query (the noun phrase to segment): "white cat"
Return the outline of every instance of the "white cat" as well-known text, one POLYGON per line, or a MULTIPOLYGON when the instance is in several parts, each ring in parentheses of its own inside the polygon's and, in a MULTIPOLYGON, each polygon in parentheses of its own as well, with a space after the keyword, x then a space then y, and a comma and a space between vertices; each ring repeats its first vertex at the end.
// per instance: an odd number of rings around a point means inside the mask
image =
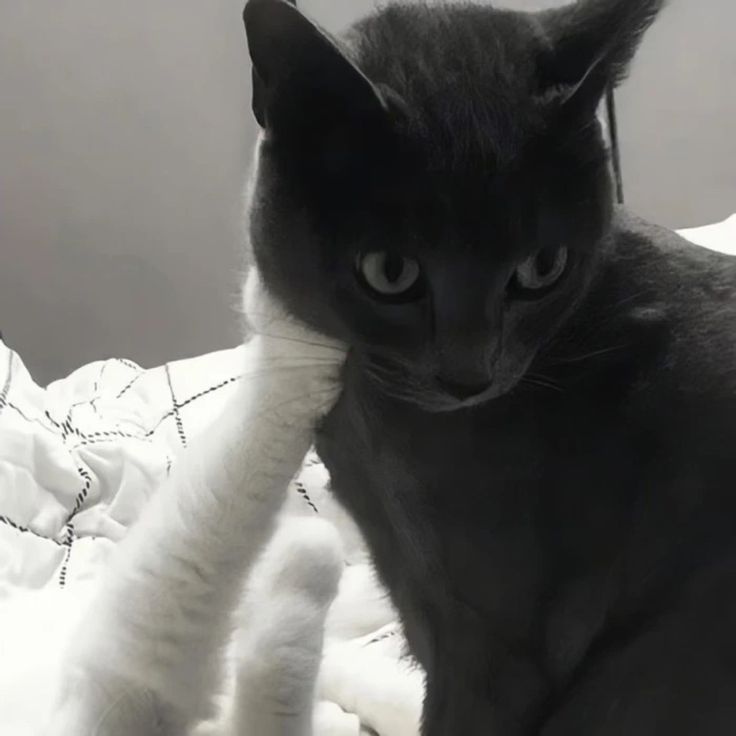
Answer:
MULTIPOLYGON (((246 346, 247 364, 239 393, 202 447, 183 456, 124 540, 67 657, 63 691, 45 736, 181 736, 191 733, 231 736, 310 736, 313 731, 313 701, 327 610, 336 592, 342 566, 338 536, 326 522, 316 520, 293 522, 280 532, 260 564, 257 559, 270 540, 288 484, 310 446, 315 420, 330 408, 337 396, 344 349, 299 325, 270 300, 253 270, 246 286, 246 313, 255 333, 246 346), (254 583, 244 596, 248 578, 254 583), (231 641, 230 658, 224 654, 231 641)), ((335 707, 316 709, 319 736, 358 734, 358 723, 335 707)))

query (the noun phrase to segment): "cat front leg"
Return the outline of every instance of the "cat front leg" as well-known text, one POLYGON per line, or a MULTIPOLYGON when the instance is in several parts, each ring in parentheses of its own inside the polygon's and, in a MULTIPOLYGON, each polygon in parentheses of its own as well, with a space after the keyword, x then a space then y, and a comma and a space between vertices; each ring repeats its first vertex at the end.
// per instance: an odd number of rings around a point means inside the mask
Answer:
POLYGON ((213 695, 222 685, 222 653, 231 633, 231 615, 239 599, 244 581, 269 539, 288 485, 311 443, 316 419, 331 406, 340 390, 338 378, 345 352, 284 315, 260 289, 254 291, 256 334, 245 346, 246 362, 238 395, 208 434, 203 444, 185 454, 120 546, 98 594, 75 637, 67 662, 75 674, 75 687, 63 689, 57 713, 64 714, 64 730, 57 729, 60 717, 52 718, 47 736, 120 736, 134 733, 182 736, 193 725, 214 715, 213 695), (135 731, 119 729, 107 715, 124 703, 128 712, 139 714, 135 731))
POLYGON ((339 536, 332 525, 318 519, 294 519, 282 525, 259 567, 255 570, 232 649, 235 673, 233 693, 225 710, 224 724, 218 733, 222 736, 309 736, 312 732, 316 682, 322 656, 325 620, 329 607, 337 592, 343 565, 343 556, 339 536))
POLYGON ((332 525, 317 518, 307 519, 288 520, 280 526, 274 540, 253 572, 239 612, 234 619, 237 631, 229 651, 230 671, 229 686, 223 694, 221 715, 216 721, 204 724, 196 730, 195 736, 360 736, 360 720, 332 703, 315 703, 316 680, 321 660, 326 614, 337 591, 343 565, 343 557, 340 539, 332 525))
POLYGON ((64 736, 75 734, 82 736, 160 736, 186 733, 187 724, 183 722, 170 710, 162 706, 152 691, 144 689, 104 672, 98 676, 87 667, 81 668, 72 664, 65 673, 58 706, 44 732, 45 735, 64 736))

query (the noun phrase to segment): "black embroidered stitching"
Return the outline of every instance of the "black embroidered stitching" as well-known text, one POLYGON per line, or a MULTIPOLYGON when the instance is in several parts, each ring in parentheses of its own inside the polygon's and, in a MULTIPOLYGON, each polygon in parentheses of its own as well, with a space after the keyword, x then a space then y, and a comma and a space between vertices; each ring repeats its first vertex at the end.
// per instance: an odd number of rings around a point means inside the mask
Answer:
POLYGON ((67 523, 66 532, 67 530, 66 538, 62 545, 67 548, 65 556, 59 575, 59 586, 63 589, 66 585, 66 580, 73 542, 75 538, 74 526, 70 523, 67 523))
POLYGON ((62 543, 55 539, 40 534, 27 527, 18 524, 9 518, 3 515, 0 515, 0 523, 4 523, 20 533, 29 534, 36 537, 53 543, 58 546, 66 546, 62 543))
POLYGON ((369 641, 364 645, 365 647, 373 645, 394 637, 395 637, 397 633, 394 629, 379 636, 375 637, 369 641))
POLYGON ((143 370, 139 365, 129 360, 120 358, 114 358, 115 361, 120 363, 125 366, 142 374, 143 370))
POLYGON ((183 402, 179 403, 174 402, 174 408, 166 412, 153 427, 144 435, 148 437, 152 436, 166 419, 176 415, 179 409, 183 408, 206 395, 222 388, 241 379, 242 375, 239 375, 225 380, 220 383, 213 386, 192 396, 183 402))
POLYGON ((123 389, 117 394, 115 398, 118 399, 122 398, 127 392, 139 379, 144 373, 139 373, 133 377, 123 389))
POLYGON ((308 494, 305 487, 301 481, 295 481, 295 487, 297 491, 302 497, 307 504, 312 508, 315 513, 319 513, 319 511, 315 504, 313 503, 308 494))
POLYGON ((90 474, 85 468, 78 466, 77 471, 83 480, 83 485, 82 489, 77 496, 72 510, 67 519, 66 524, 70 525, 72 520, 81 509, 88 495, 90 488, 91 488, 92 478, 90 474))
POLYGON ((13 359, 14 353, 10 350, 8 353, 8 363, 6 380, 1 393, 0 394, 0 414, 2 411, 8 403, 7 399, 13 374, 13 359))
POLYGON ((105 370, 109 362, 106 361, 102 363, 98 376, 95 380, 93 389, 94 397, 89 403, 94 412, 98 415, 98 411, 96 405, 97 400, 100 398, 99 393, 99 385, 102 380, 105 370))
POLYGON ((44 414, 49 420, 57 429, 61 429, 62 428, 60 424, 54 419, 48 411, 49 410, 45 410, 44 414))
MULTIPOLYGON (((62 422, 56 421, 46 409, 45 412, 45 416, 49 419, 56 429, 60 431, 62 441, 66 442, 67 438, 72 434, 82 439, 86 438, 86 434, 71 423, 71 411, 73 407, 70 407, 69 412, 62 422)), ((88 402, 80 402, 84 404, 88 402)))
MULTIPOLYGON (((148 435, 146 434, 138 434, 125 432, 121 430, 103 430, 89 433, 81 433, 79 436, 86 441, 93 440, 93 441, 111 437, 123 438, 128 439, 145 440, 148 435)), ((80 444, 87 444, 84 442, 80 444)))
POLYGON ((46 425, 37 418, 31 418, 26 415, 22 410, 11 401, 6 402, 7 407, 13 410, 24 420, 29 423, 37 424, 45 430, 48 431, 54 431, 46 425))
POLYGON ((180 412, 180 407, 177 402, 172 383, 169 364, 166 364, 165 369, 167 381, 171 396, 175 420, 178 434, 183 447, 187 447, 187 439, 184 430, 180 412))
POLYGON ((133 435, 120 432, 105 432, 106 437, 88 438, 84 439, 73 445, 68 446, 69 451, 76 451, 83 447, 88 447, 108 443, 110 436, 119 437, 125 439, 133 439, 137 441, 151 445, 154 442, 148 436, 142 435, 133 435))

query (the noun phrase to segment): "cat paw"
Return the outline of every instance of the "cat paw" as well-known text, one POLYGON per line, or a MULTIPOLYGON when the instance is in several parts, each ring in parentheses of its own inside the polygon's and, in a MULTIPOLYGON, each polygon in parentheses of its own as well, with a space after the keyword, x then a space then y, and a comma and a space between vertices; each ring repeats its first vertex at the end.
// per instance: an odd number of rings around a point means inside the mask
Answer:
POLYGON ((268 587, 263 592, 266 606, 269 599, 277 600, 283 595, 295 595, 305 602, 309 601, 326 610, 335 599, 343 571, 343 552, 341 538, 336 528, 330 522, 314 517, 283 518, 266 553, 261 574, 268 587))
POLYGON ((318 691, 321 698, 334 702, 346 709, 357 714, 362 724, 372 729, 383 736, 419 736, 424 692, 424 674, 411 662, 403 658, 403 638, 400 634, 400 628, 394 624, 386 627, 373 635, 346 642, 335 642, 326 648, 322 664, 318 691))
POLYGON ((134 733, 138 736, 174 736, 174 725, 170 719, 165 718, 152 694, 115 678, 104 675, 67 672, 50 719, 40 736, 129 736, 134 733))
POLYGON ((360 736, 361 732, 360 720, 356 715, 344 712, 337 704, 324 701, 316 704, 313 717, 313 736, 360 736))

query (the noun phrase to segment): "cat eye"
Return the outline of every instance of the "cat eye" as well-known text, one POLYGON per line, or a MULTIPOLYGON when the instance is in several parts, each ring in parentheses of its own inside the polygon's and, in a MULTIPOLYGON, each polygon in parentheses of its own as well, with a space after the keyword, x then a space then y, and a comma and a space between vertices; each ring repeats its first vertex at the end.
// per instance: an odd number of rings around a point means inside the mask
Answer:
POLYGON ((543 249, 526 260, 516 268, 515 281, 518 288, 528 291, 538 291, 550 287, 558 281, 565 271, 568 261, 568 250, 564 247, 543 249))
POLYGON ((375 251, 359 254, 356 261, 356 268, 360 278, 367 289, 381 297, 393 300, 404 300, 418 298, 421 294, 421 268, 415 259, 383 251, 375 251))

